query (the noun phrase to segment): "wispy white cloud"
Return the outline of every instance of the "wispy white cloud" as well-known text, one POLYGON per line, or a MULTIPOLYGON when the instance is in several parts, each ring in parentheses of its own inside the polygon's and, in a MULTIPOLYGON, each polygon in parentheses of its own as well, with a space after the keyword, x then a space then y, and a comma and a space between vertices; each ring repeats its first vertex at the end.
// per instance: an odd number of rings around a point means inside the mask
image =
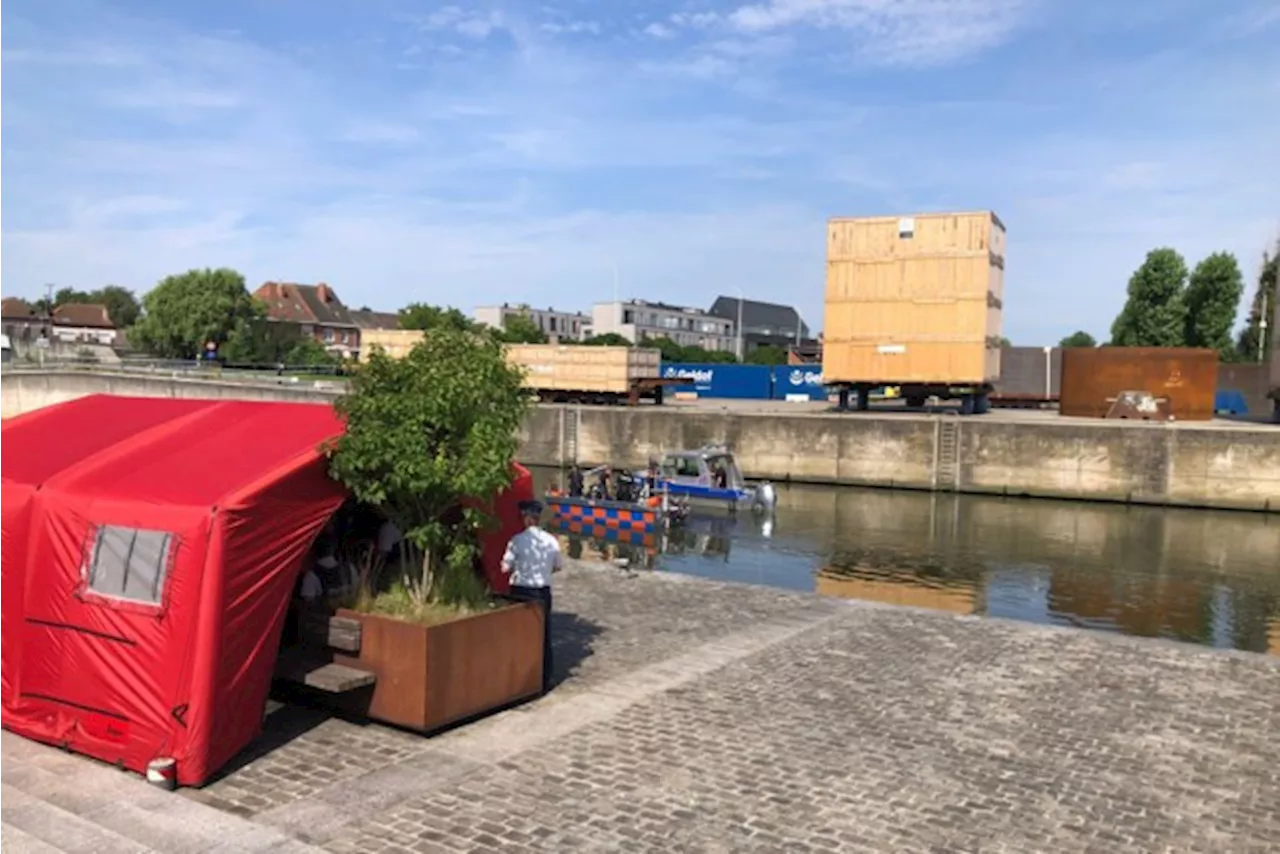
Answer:
MULTIPOLYGON (((813 324, 821 320, 824 218, 831 215, 994 207, 1010 226, 1007 317, 1014 341, 1049 342, 1079 326, 1104 334, 1130 271, 1154 244, 1173 244, 1193 259, 1221 247, 1238 253, 1249 269, 1278 229, 1273 187, 1280 186, 1280 118, 1274 113, 1280 58, 1256 49, 1266 29, 1241 32, 1230 49, 1213 53, 1207 25, 1180 3, 1179 31, 1150 36, 1157 12, 1126 7, 1126 51, 1086 53, 1067 8, 1048 16, 1041 6, 872 0, 839 4, 777 1, 610 17, 605 7, 445 6, 407 20, 330 19, 318 8, 313 29, 279 44, 250 16, 235 35, 101 11, 57 18, 34 4, 21 11, 5 42, 3 270, 6 292, 34 293, 46 281, 89 288, 110 280, 143 289, 167 273, 197 265, 235 265, 253 281, 274 277, 332 281, 349 302, 391 308, 416 298, 469 305, 513 299, 582 306, 611 293, 610 271, 616 262, 627 294, 701 304, 740 285, 753 297, 794 300, 813 324), (931 62, 968 63, 929 72, 931 62)), ((1090 36, 1109 32, 1100 18, 1086 22, 1090 36)))
POLYGON ((1007 41, 1022 21, 1029 3, 1025 0, 835 0, 769 0, 759 3, 742 5, 724 14, 715 12, 683 13, 671 17, 672 23, 701 29, 720 27, 748 35, 775 33, 797 27, 845 32, 851 40, 850 47, 857 58, 867 62, 890 65, 927 66, 944 64, 962 59, 1007 41))

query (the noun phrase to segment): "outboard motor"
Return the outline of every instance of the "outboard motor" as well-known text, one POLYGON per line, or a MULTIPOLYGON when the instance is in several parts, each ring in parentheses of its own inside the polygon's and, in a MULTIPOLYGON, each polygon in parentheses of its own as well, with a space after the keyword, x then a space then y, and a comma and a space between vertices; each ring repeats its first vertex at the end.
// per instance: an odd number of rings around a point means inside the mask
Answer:
POLYGON ((775 487, 769 481, 763 481, 755 486, 754 494, 753 509, 764 512, 772 512, 776 506, 777 497, 775 487))
POLYGON ((636 501, 640 493, 640 481, 632 472, 624 471, 618 471, 616 481, 616 500, 626 502, 636 501))

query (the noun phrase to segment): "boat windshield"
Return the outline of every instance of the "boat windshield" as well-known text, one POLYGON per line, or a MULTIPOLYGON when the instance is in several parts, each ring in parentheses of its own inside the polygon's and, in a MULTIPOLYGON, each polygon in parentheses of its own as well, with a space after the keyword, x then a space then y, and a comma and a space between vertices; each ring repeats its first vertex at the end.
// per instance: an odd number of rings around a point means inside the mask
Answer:
POLYGON ((702 474, 697 458, 680 455, 673 455, 664 458, 661 467, 661 475, 667 478, 696 479, 702 474))

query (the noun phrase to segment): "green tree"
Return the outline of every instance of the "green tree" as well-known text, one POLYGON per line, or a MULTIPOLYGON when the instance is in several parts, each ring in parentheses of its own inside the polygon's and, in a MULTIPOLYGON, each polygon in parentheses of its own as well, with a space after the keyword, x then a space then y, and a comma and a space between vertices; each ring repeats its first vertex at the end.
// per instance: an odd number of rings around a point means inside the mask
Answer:
POLYGON ((1263 362, 1274 345, 1276 332, 1274 321, 1275 306, 1280 295, 1278 284, 1280 277, 1280 239, 1271 253, 1264 253, 1261 270, 1246 322, 1237 342, 1240 359, 1249 362, 1258 361, 1261 353, 1263 362), (1263 321, 1265 317, 1266 323, 1264 336, 1263 321))
POLYGON ((476 606, 487 593, 474 568, 479 532, 492 521, 476 500, 487 501, 510 484, 519 430, 528 406, 521 371, 507 363, 500 343, 492 337, 438 327, 402 359, 392 359, 376 348, 367 363, 356 369, 346 394, 334 405, 347 424, 345 432, 329 450, 331 473, 361 501, 381 508, 398 528, 414 553, 421 556, 401 565, 400 589, 417 605, 476 606))
POLYGON ((313 338, 300 336, 298 340, 282 356, 280 360, 285 366, 298 367, 309 367, 320 368, 337 366, 342 360, 340 356, 328 350, 320 343, 313 338))
POLYGON ((999 339, 999 345, 1001 349, 1006 349, 1012 347, 1013 345, 1010 339, 1006 337, 1002 336, 999 339))
POLYGON ((610 332, 601 335, 588 337, 582 343, 589 346, 633 346, 631 342, 623 336, 617 333, 610 332))
POLYGON ((97 304, 104 305, 113 324, 119 329, 127 329, 136 322, 141 312, 141 307, 138 300, 131 290, 115 285, 109 285, 93 291, 81 291, 70 288, 62 288, 55 292, 53 303, 57 306, 69 304, 97 304))
POLYGON ((1244 291, 1243 278, 1235 255, 1218 251, 1198 263, 1191 274, 1185 296, 1187 310, 1185 338, 1186 346, 1216 349, 1221 359, 1231 361, 1235 355, 1232 331, 1240 301, 1244 291))
POLYGON ((1160 347, 1177 347, 1185 344, 1186 322, 1185 287, 1187 279, 1187 269, 1183 257, 1172 248, 1158 248, 1148 253, 1145 260, 1129 280, 1127 301, 1112 325, 1111 344, 1119 346, 1160 347))
POLYGON ((166 277, 144 296, 143 303, 145 313, 130 330, 130 340, 134 345, 155 355, 170 358, 196 358, 202 353, 207 342, 213 341, 221 347, 243 323, 260 317, 260 308, 248 293, 242 274, 227 268, 211 269, 205 268, 166 277))
POLYGON ((499 340, 509 343, 542 344, 549 342, 548 336, 527 315, 514 315, 506 320, 504 328, 498 333, 499 340))
POLYGON ((783 365, 787 363, 788 354, 784 348, 768 344, 762 344, 747 354, 746 361, 751 364, 762 365, 783 365))
POLYGON ((490 334, 490 330, 468 317, 458 309, 451 307, 444 308, 423 303, 411 303, 400 310, 399 315, 401 329, 431 330, 444 328, 459 331, 490 334))
POLYGON ((671 339, 664 336, 642 338, 639 346, 655 348, 660 351, 662 360, 666 362, 685 363, 736 363, 737 359, 733 354, 726 351, 709 351, 701 347, 692 345, 681 345, 671 339))
POLYGON ((1063 338, 1059 343, 1059 348, 1092 348, 1097 346, 1097 342, 1091 334, 1082 330, 1078 330, 1063 338))

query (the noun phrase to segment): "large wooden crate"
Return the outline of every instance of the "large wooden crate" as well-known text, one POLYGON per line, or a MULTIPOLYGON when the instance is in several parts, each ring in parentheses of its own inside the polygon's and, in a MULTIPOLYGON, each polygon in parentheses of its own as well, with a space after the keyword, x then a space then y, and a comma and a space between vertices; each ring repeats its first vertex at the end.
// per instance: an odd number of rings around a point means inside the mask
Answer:
POLYGON ((404 358, 423 338, 425 333, 421 330, 385 329, 363 329, 361 333, 361 343, 359 360, 363 362, 368 360, 370 354, 375 347, 382 349, 391 358, 404 358))
POLYGON ((506 347, 508 360, 526 370, 525 386, 540 390, 625 394, 636 380, 660 377, 660 351, 649 348, 579 346, 544 344, 513 344, 506 347))
POLYGON ((994 212, 975 212, 863 218, 832 218, 828 223, 827 275, 825 309, 823 368, 827 382, 880 384, 921 383, 944 385, 993 383, 999 378, 1006 229, 994 212))

